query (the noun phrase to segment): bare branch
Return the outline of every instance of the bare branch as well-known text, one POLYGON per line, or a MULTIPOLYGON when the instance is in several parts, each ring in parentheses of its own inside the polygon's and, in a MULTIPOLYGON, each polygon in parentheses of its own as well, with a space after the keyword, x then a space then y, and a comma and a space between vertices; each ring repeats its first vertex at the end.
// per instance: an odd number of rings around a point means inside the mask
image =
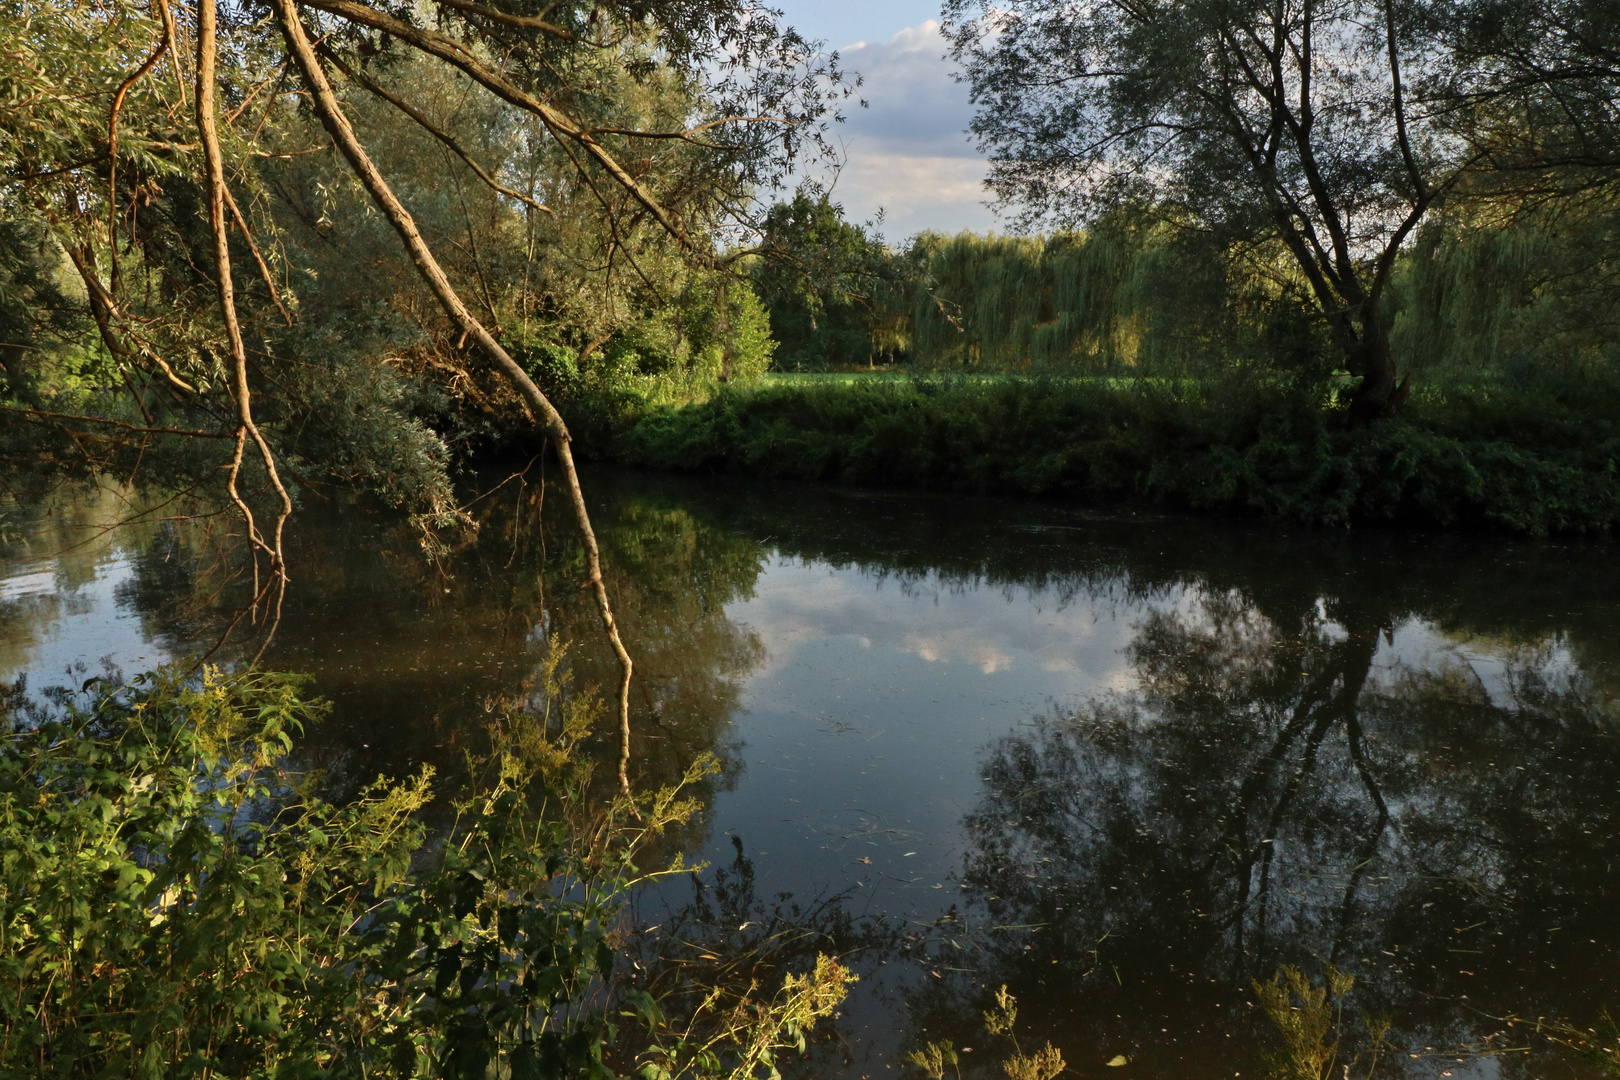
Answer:
POLYGON ((157 434, 181 436, 191 438, 234 439, 234 432, 214 432, 192 429, 178 429, 135 425, 122 421, 78 414, 62 413, 39 409, 0 405, 0 411, 30 416, 48 420, 55 420, 103 425, 138 434, 157 434))
POLYGON ((294 0, 271 0, 290 50, 301 71, 322 124, 402 240, 411 259, 455 324, 475 342, 540 417, 544 428, 555 443, 586 550, 588 579, 585 584, 593 590, 603 628, 615 651, 621 670, 619 713, 621 741, 620 782, 626 794, 630 789, 628 767, 630 748, 629 701, 633 662, 621 639, 602 577, 600 553, 571 452, 571 437, 564 420, 546 396, 462 301, 410 215, 394 194, 356 136, 335 95, 301 21, 294 0))
MULTIPOLYGON (((222 154, 216 128, 215 86, 217 17, 215 0, 198 0, 198 44, 196 118, 206 162, 209 224, 213 235, 218 290, 231 356, 232 388, 238 423, 227 487, 246 523, 250 542, 269 556, 271 579, 282 593, 288 580, 282 545, 284 526, 293 509, 291 499, 280 479, 272 451, 253 418, 246 353, 236 309, 225 212, 227 195, 222 154), (280 498, 281 508, 269 540, 259 534, 250 508, 236 490, 245 441, 251 436, 271 483, 280 498)), ((267 647, 279 620, 279 597, 275 616, 260 652, 267 647)))

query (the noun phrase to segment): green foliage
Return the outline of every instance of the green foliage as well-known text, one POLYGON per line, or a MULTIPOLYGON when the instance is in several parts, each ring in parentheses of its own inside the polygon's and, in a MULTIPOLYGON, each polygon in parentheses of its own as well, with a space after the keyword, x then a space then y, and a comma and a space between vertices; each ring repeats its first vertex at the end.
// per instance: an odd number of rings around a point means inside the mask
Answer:
POLYGON ((1423 382, 1509 393, 1549 379, 1579 380, 1587 372, 1613 370, 1620 353, 1620 283, 1605 255, 1614 245, 1620 221, 1612 198, 1594 197, 1575 207, 1542 207, 1516 210, 1511 206, 1489 206, 1445 215, 1421 233, 1391 284, 1398 307, 1391 342, 1403 364, 1423 382))
MULTIPOLYGON (((1316 988, 1298 968, 1284 965, 1269 981, 1251 983, 1262 1009, 1280 1035, 1281 1048, 1265 1056, 1273 1080, 1333 1080, 1338 1074, 1345 999, 1354 987, 1354 978, 1330 966, 1326 969, 1326 985, 1316 988)), ((1370 1044, 1343 1067, 1343 1077, 1352 1077, 1352 1070, 1372 1080, 1390 1022, 1362 1017, 1370 1044)))
POLYGON ((48 350, 51 355, 62 342, 85 330, 81 316, 61 288, 60 261, 52 251, 44 228, 30 216, 17 215, 0 222, 0 399, 40 404, 40 383, 55 374, 54 381, 69 382, 79 373, 54 373, 27 354, 48 350))
POLYGON ((1189 380, 950 378, 783 385, 724 392, 701 404, 652 411, 632 426, 617 445, 628 462, 669 469, 746 471, 760 475, 994 493, 1063 496, 1101 502, 1132 501, 1251 513, 1332 526, 1376 522, 1486 528, 1531 534, 1607 532, 1620 520, 1620 428, 1614 419, 1617 389, 1609 382, 1574 383, 1528 395, 1412 401, 1405 414, 1365 429, 1346 425, 1341 409, 1281 380, 1217 383, 1189 380))
POLYGON ((602 348, 601 363, 585 373, 587 379, 603 386, 641 384, 655 393, 659 384, 677 393, 731 381, 748 382, 764 372, 770 363, 775 344, 770 337, 766 312, 748 284, 718 273, 689 273, 681 275, 678 291, 612 336, 602 348))
MULTIPOLYGON (((1068 1069, 1061 1052, 1049 1041, 1032 1054, 1023 1051, 1016 1032, 1017 1016, 1017 1000, 1004 983, 995 993, 995 1006, 982 1014, 986 1031, 992 1036, 1007 1040, 1013 1050, 1002 1060, 1002 1068, 1008 1080, 1053 1080, 1068 1069)), ((925 1041, 919 1049, 908 1054, 905 1060, 922 1071, 929 1080, 944 1080, 947 1067, 961 1080, 960 1057, 949 1040, 925 1041)))
POLYGON ((1193 367, 1255 355, 1261 327, 1240 321, 1242 296, 1221 253, 1189 241, 1150 216, 1121 211, 1081 233, 1059 233, 1045 238, 923 234, 914 241, 909 257, 924 269, 924 285, 908 298, 916 361, 925 367, 1060 374, 1183 374, 1193 367))
POLYGON ((871 364, 879 355, 891 360, 909 348, 908 306, 914 285, 914 262, 891 251, 881 238, 846 220, 841 205, 832 202, 827 192, 809 186, 798 191, 792 200, 771 207, 763 227, 759 257, 753 262, 752 279, 769 312, 771 334, 781 346, 776 365, 783 370, 815 370, 871 364))
MULTIPOLYGON (((449 491, 457 456, 538 432, 519 394, 483 361, 468 362, 467 337, 406 257, 396 234, 317 123, 274 21, 227 7, 219 25, 214 91, 224 188, 218 259, 196 102, 202 9, 19 0, 0 22, 0 48, 12 61, 0 76, 0 402, 39 431, 0 430, 0 454, 82 473, 108 472, 223 495, 216 478, 231 474, 237 417, 256 416, 263 454, 292 485, 333 483, 367 491, 413 514, 434 549, 433 528, 465 521, 449 491), (230 266, 233 302, 222 302, 221 266, 230 266)), ((749 218, 758 189, 826 150, 821 121, 843 94, 836 62, 749 0, 696 5, 660 1, 631 10, 594 2, 552 12, 542 33, 441 1, 434 16, 351 8, 321 34, 322 55, 344 112, 468 307, 497 337, 513 339, 558 396, 680 398, 717 381, 746 380, 768 367, 771 347, 763 311, 743 280, 713 268, 721 231, 749 218), (401 23, 365 28, 369 19, 424 20, 462 43, 448 64, 401 23), (468 78, 495 56, 509 90, 498 94, 468 78)), ((251 463, 242 490, 262 490, 270 467, 251 463)))
POLYGON ((844 220, 838 205, 801 195, 772 209, 762 259, 753 266, 754 281, 771 312, 772 332, 781 344, 777 369, 818 371, 869 365, 875 357, 904 361, 911 370, 1037 373, 1051 375, 1136 374, 1174 376, 1260 367, 1290 373, 1326 373, 1326 340, 1298 286, 1269 251, 1229 251, 1211 236, 1175 227, 1165 208, 1125 207, 1082 230, 1034 237, 920 234, 901 252, 844 220))
POLYGON ((602 711, 594 697, 563 694, 560 650, 543 666, 544 716, 503 712, 491 727, 489 752, 469 763, 473 780, 431 845, 418 813, 432 799, 430 771, 399 784, 379 780, 341 807, 322 801, 312 780, 285 772, 285 755, 302 726, 324 710, 300 699, 298 679, 261 673, 163 672, 30 718, 0 748, 0 1076, 259 1076, 608 1077, 640 1060, 673 1074, 749 1076, 836 1005, 850 976, 828 960, 722 1028, 669 1029, 655 1001, 613 989, 619 914, 627 889, 645 877, 633 860, 650 840, 697 808, 679 790, 712 768, 705 758, 675 788, 591 805, 591 764, 580 748, 602 711), (709 1032, 701 1060, 684 1049, 699 1032, 709 1032))

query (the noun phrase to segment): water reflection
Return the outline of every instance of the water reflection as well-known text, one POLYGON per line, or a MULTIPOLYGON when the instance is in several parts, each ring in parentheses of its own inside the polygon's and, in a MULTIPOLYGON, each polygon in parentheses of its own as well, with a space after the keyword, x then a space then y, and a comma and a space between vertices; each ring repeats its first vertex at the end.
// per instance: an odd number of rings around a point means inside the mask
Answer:
MULTIPOLYGON (((1620 999, 1612 872, 1620 783, 1614 743, 1620 632, 1610 557, 1599 547, 1400 535, 1288 533, 1253 524, 1094 516, 1061 507, 600 474, 589 482, 616 610, 637 663, 634 768, 643 781, 668 779, 704 750, 726 762, 707 816, 677 841, 718 866, 740 865, 732 840, 747 841, 749 886, 758 897, 850 895, 914 940, 915 950, 873 950, 847 1025, 850 1076, 894 1070, 905 1038, 927 1032, 973 1047, 986 988, 1011 983, 1031 1039, 1052 1038, 1082 1073, 1124 1052, 1137 1073, 1250 1074, 1259 1031, 1247 984, 1283 963, 1338 963, 1358 976, 1358 1006, 1393 1015, 1398 1037, 1415 1048, 1478 1044, 1507 1012, 1587 1018, 1620 999)), ((311 672, 336 712, 299 750, 340 779, 454 764, 491 698, 519 695, 548 638, 568 637, 582 682, 613 682, 565 509, 531 479, 511 481, 473 506, 481 529, 439 563, 424 561, 406 522, 355 507, 306 506, 288 538, 294 585, 268 664, 311 672)), ((69 501, 7 539, 0 567, 0 675, 112 658, 127 668, 209 647, 247 589, 226 544, 183 520, 97 535, 90 525, 108 505, 69 501)), ((1449 1068, 1537 1074, 1547 1063, 1522 1055, 1449 1068)), ((1439 1071, 1438 1058, 1419 1057, 1403 1067, 1439 1071)))
MULTIPOLYGON (((1287 962, 1318 972, 1329 962, 1357 975, 1356 1007, 1395 1018, 1394 1036, 1403 1046, 1485 1048, 1507 1014, 1593 1018, 1615 992, 1614 856, 1620 833, 1620 768, 1611 695, 1583 672, 1566 637, 1482 640, 1364 600, 1268 610, 1236 589, 1206 594, 1192 610, 1151 612, 1127 652, 1140 684, 1134 692, 1100 697, 995 740, 986 756, 984 794, 965 824, 970 846, 963 863, 982 952, 980 984, 1004 981, 1046 1006, 1041 1023, 1078 1062, 1123 1052, 1145 1067, 1230 1075, 1251 1067, 1245 988, 1287 962)), ((919 1003, 937 1026, 958 1026, 983 993, 962 986, 919 1003)), ((1494 1062, 1533 1073, 1548 1063, 1520 1055, 1494 1062)), ((1383 1071, 1433 1064, 1404 1056, 1383 1071)))

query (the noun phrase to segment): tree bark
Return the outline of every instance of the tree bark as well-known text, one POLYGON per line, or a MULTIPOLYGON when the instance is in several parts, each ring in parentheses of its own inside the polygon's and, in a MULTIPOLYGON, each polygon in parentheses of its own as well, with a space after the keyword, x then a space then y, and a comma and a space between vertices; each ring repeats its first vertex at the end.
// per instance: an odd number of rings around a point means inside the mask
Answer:
POLYGON ((628 764, 630 749, 629 701, 633 662, 620 637, 602 577, 600 555, 571 452, 571 436, 560 414, 523 368, 507 352, 463 302, 417 228, 413 218, 395 196, 357 138, 339 104, 298 15, 294 0, 271 0, 291 54, 303 76, 323 126, 401 239, 410 258, 449 316, 518 391, 554 443, 586 550, 589 585, 594 593, 603 627, 618 658, 622 674, 618 706, 621 739, 619 773, 621 789, 629 794, 628 764))
MULTIPOLYGON (((270 564, 270 581, 264 588, 277 587, 275 618, 253 661, 264 655, 280 619, 280 599, 288 580, 283 553, 283 530, 293 510, 291 499, 278 474, 275 457, 253 418, 245 348, 236 307, 226 219, 227 190, 216 123, 215 82, 217 18, 215 0, 199 0, 196 105, 196 121, 205 156, 209 223, 214 243, 217 284, 231 358, 231 393, 238 413, 234 453, 227 477, 227 489, 243 517, 251 545, 267 554, 270 564), (261 535, 249 506, 236 489, 246 442, 251 438, 282 505, 268 538, 261 535)), ((257 573, 257 554, 255 550, 255 577, 257 573)))
POLYGON ((1357 343, 1348 357, 1347 370, 1362 379, 1351 396, 1350 413, 1352 421, 1358 424, 1372 423, 1388 414, 1397 402, 1397 378, 1387 327, 1375 311, 1361 318, 1357 343))

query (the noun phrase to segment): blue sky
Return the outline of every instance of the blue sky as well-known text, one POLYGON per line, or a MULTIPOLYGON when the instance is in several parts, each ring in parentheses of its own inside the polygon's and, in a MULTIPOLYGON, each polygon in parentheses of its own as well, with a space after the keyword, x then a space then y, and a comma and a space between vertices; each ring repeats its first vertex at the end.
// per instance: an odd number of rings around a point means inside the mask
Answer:
POLYGON ((824 40, 831 49, 842 49, 860 41, 883 42, 902 30, 939 18, 940 4, 934 0, 775 0, 770 5, 784 11, 786 22, 808 37, 824 40))
POLYGON ((981 185, 986 167, 964 133, 971 116, 966 88, 952 79, 953 65, 943 57, 947 46, 938 33, 939 3, 929 0, 773 0, 791 26, 839 51, 844 67, 865 77, 860 93, 871 107, 846 109, 847 121, 834 130, 848 157, 833 194, 853 220, 866 221, 885 209, 884 234, 895 243, 925 229, 951 233, 965 228, 983 232, 996 227, 996 219, 983 204, 987 196, 981 185))

